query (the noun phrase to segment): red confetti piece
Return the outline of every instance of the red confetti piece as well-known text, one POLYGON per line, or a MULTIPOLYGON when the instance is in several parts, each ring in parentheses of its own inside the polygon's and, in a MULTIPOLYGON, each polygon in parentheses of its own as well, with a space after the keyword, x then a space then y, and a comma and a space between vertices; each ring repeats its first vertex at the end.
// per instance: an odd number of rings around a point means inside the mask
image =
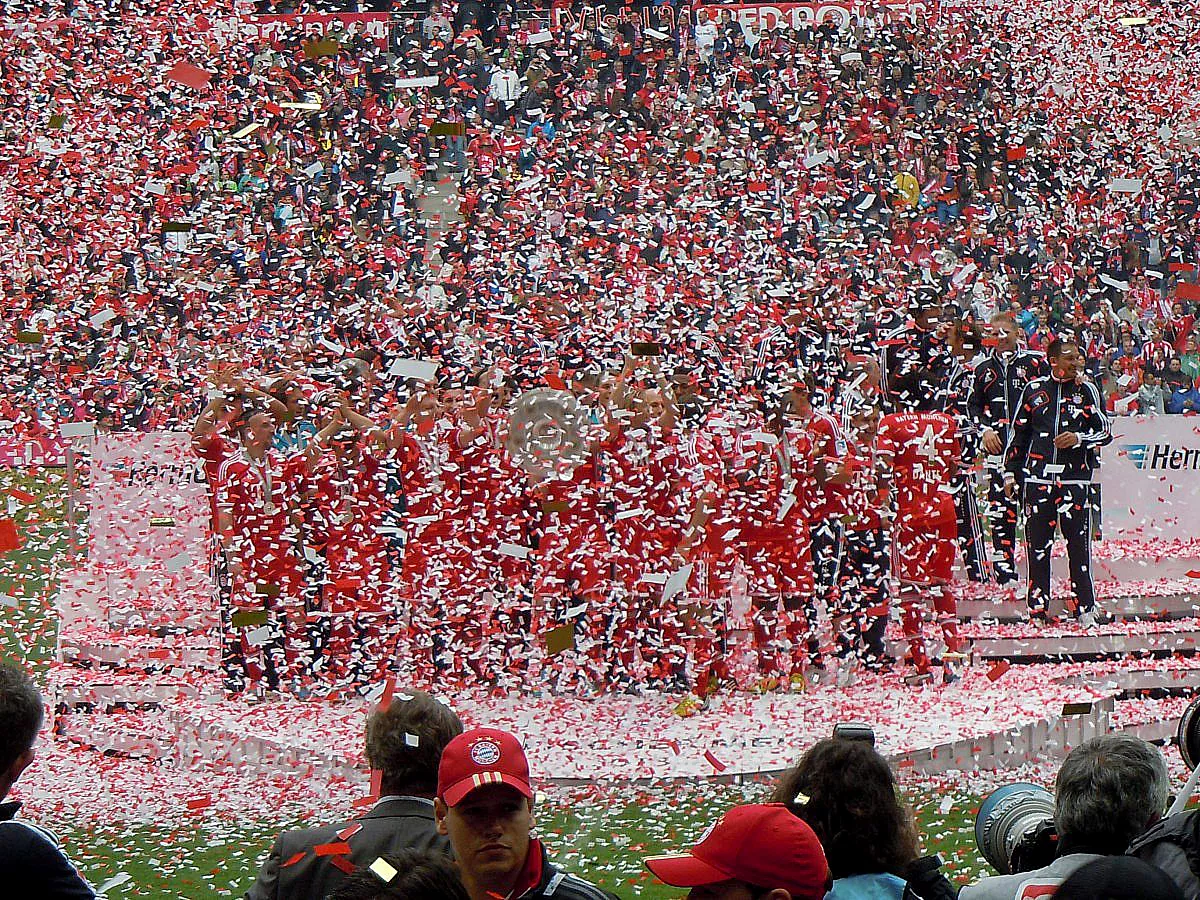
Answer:
POLYGON ((1001 660, 994 665, 987 673, 988 679, 994 682, 1000 678, 1011 668, 1011 664, 1006 660, 1001 660))
POLYGON ((340 841, 316 845, 314 848, 314 854, 319 857, 347 855, 352 851, 347 843, 340 841))
POLYGON ((727 765, 718 759, 710 750, 706 750, 704 754, 705 758, 717 773, 724 771, 727 767, 727 765))
POLYGON ((334 856, 330 858, 330 863, 347 874, 353 875, 355 871, 355 867, 353 863, 343 856, 334 856))
POLYGON ((294 865, 301 861, 307 855, 306 851, 300 851, 296 853, 286 861, 282 863, 281 867, 286 868, 294 865))
POLYGON ((15 522, 10 519, 0 519, 0 553, 20 549, 23 544, 18 533, 15 522))
POLYGON ((212 77, 212 73, 205 71, 199 67, 185 61, 179 61, 166 74, 166 78, 196 89, 207 87, 212 77))

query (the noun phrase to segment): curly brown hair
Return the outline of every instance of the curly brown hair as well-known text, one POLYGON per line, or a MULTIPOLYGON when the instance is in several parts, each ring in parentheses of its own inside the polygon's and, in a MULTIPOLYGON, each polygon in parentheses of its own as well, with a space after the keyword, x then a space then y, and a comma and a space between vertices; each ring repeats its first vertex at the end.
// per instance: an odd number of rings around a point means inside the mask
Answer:
POLYGON ((824 848, 832 876, 837 879, 863 874, 888 873, 903 877, 905 870, 918 856, 918 838, 912 813, 897 795, 894 776, 886 760, 866 742, 834 738, 821 741, 808 750, 795 766, 781 775, 770 801, 784 803, 813 829, 824 848))
POLYGON ((444 747, 464 730, 459 717, 446 705, 424 691, 408 689, 397 691, 389 707, 374 712, 368 719, 366 729, 366 755, 371 767, 382 772, 381 790, 384 795, 413 795, 433 797, 436 793, 439 764, 444 747))

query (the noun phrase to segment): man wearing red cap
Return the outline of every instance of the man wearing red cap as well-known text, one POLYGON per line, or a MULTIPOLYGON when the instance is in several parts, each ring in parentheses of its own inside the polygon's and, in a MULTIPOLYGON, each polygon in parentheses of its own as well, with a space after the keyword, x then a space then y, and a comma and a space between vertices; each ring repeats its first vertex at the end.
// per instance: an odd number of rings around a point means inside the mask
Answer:
POLYGON ((470 900, 529 900, 552 896, 558 900, 616 900, 615 896, 577 877, 556 870, 540 840, 531 837, 533 796, 527 759, 518 738, 504 730, 483 727, 460 734, 447 745, 441 757, 435 812, 438 832, 448 837, 470 900))
POLYGON ((655 876, 669 886, 692 888, 688 897, 707 900, 822 900, 832 883, 823 849, 811 828, 782 804, 736 806, 714 824, 691 850, 682 855, 647 858, 646 865, 655 876))

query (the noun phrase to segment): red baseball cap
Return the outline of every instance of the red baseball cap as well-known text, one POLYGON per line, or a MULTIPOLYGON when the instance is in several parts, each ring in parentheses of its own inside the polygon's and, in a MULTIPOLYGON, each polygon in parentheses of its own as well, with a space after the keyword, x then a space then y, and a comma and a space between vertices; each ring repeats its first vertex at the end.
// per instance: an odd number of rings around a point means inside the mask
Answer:
POLYGON ((735 880, 763 889, 785 889, 795 898, 822 900, 831 882, 824 851, 811 828, 781 803, 735 806, 713 825, 687 855, 646 858, 646 865, 662 882, 675 887, 694 887, 735 880))
POLYGON ((528 762, 519 740, 511 733, 495 728, 477 728, 465 732, 452 739, 443 751, 439 767, 438 796, 449 806, 454 807, 476 788, 499 783, 510 785, 529 798, 533 798, 528 762))

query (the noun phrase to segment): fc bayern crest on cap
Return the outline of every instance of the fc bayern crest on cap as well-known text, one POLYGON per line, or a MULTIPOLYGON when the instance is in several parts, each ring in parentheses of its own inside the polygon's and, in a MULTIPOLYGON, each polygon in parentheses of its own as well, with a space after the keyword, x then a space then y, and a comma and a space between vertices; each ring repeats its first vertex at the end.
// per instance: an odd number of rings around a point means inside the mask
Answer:
POLYGON ((500 758, 501 752, 498 744, 490 740, 481 740, 472 745, 470 752, 471 759, 476 764, 482 766, 487 766, 495 764, 500 758))

